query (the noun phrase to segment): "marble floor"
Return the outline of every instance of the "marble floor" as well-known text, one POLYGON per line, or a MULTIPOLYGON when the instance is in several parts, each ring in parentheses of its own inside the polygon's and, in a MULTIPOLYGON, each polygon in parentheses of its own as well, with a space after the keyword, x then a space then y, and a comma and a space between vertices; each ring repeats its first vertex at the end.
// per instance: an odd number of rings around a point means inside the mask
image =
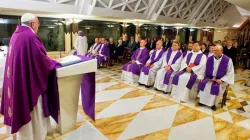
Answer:
MULTIPOLYGON (((152 88, 148 89, 137 84, 130 84, 125 82, 121 82, 120 78, 121 72, 121 66, 112 66, 114 67, 100 69, 96 74, 96 120, 95 122, 85 115, 79 102, 77 123, 71 131, 63 135, 55 132, 48 135, 46 139, 49 140, 53 139, 60 140, 117 140, 125 140, 129 139, 134 140, 167 140, 165 139, 174 140, 245 140, 250 139, 250 87, 243 86, 250 75, 250 71, 244 71, 238 70, 235 76, 235 84, 229 88, 228 96, 230 99, 223 108, 219 108, 215 111, 213 111, 209 108, 197 105, 197 101, 192 103, 181 103, 173 98, 169 95, 165 95, 160 92, 153 90, 152 88)), ((3 118, 1 115, 0 120, 0 139, 9 139, 9 135, 7 134, 4 125, 2 124, 3 118)), ((56 125, 53 121, 53 128, 56 125)))

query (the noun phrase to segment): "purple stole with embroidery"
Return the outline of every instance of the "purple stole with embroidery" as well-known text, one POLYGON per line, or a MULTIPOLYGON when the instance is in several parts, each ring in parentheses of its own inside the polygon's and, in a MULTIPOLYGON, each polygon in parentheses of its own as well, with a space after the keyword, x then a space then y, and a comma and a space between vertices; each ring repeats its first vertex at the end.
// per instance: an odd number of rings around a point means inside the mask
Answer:
MULTIPOLYGON (((170 70, 166 72, 165 75, 163 83, 167 85, 169 84, 170 78, 173 72, 173 70, 170 70)), ((176 54, 173 59, 172 64, 176 64, 174 63, 176 62, 178 58, 182 56, 182 52, 181 54, 180 49, 176 54)), ((171 48, 169 49, 168 50, 166 57, 167 65, 168 63, 172 53, 172 49, 171 48)))
MULTIPOLYGON (((204 91, 206 85, 209 80, 213 79, 214 75, 213 77, 214 63, 214 56, 207 58, 206 69, 206 77, 203 81, 199 83, 198 88, 199 90, 204 91)), ((216 76, 215 77, 216 79, 220 79, 226 74, 229 60, 231 59, 225 55, 223 55, 222 59, 219 65, 216 76)), ((210 94, 213 95, 214 95, 218 96, 219 92, 220 84, 216 83, 218 82, 213 81, 211 88, 210 94)))
MULTIPOLYGON (((159 54, 158 55, 156 59, 155 57, 157 50, 154 51, 152 55, 150 65, 154 64, 155 62, 159 61, 162 56, 164 52, 163 48, 159 54)), ((144 72, 145 75, 148 75, 149 73, 150 67, 148 67, 144 66, 141 71, 144 72)))
MULTIPOLYGON (((197 78, 197 75, 195 73, 191 72, 190 78, 186 86, 188 89, 192 89, 193 86, 197 78)), ((173 78, 173 80, 172 84, 177 85, 178 85, 179 77, 180 76, 186 72, 184 71, 180 71, 182 72, 178 72, 173 78)), ((195 61, 194 60, 194 65, 197 65, 195 66, 199 65, 200 62, 203 55, 203 53, 201 53, 197 55, 195 61)), ((186 63, 188 66, 192 57, 193 53, 191 53, 187 55, 187 59, 186 63)))

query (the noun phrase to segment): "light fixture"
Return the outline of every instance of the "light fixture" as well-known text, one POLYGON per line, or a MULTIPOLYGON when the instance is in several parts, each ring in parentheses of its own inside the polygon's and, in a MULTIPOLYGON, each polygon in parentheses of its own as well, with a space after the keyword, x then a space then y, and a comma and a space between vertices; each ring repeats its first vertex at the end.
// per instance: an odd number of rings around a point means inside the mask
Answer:
POLYGON ((78 23, 82 21, 82 19, 73 19, 73 23, 78 23))
POLYGON ((88 30, 92 28, 89 27, 84 28, 88 30))
POLYGON ((193 28, 189 28, 190 32, 192 32, 196 30, 193 28))
POLYGON ((168 27, 162 26, 161 28, 164 30, 170 28, 168 27))
POLYGON ((178 29, 182 29, 184 27, 182 27, 177 26, 177 27, 174 28, 178 29))
POLYGON ((48 28, 52 29, 56 27, 53 26, 49 26, 48 28))
POLYGON ((107 27, 111 28, 115 26, 113 25, 107 25, 107 27))
POLYGON ((132 23, 136 26, 142 26, 143 24, 144 23, 140 23, 136 22, 138 23, 132 23))
POLYGON ((0 18, 0 24, 8 23, 8 20, 3 18, 0 18))
POLYGON ((124 24, 121 24, 121 26, 126 27, 130 26, 126 23, 122 23, 124 24))
POLYGON ((210 32, 210 29, 208 28, 205 28, 201 30, 205 31, 210 32))

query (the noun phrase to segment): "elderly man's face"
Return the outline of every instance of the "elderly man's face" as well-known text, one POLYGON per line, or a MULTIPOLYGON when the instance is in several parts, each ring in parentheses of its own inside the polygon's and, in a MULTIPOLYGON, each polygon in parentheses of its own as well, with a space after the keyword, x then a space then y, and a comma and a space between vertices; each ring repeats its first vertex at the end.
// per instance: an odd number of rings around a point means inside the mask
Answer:
POLYGON ((162 41, 157 41, 156 46, 157 51, 158 50, 162 49, 162 41))
POLYGON ((222 54, 222 48, 221 47, 217 45, 217 46, 214 47, 213 52, 215 57, 220 57, 222 54))
POLYGON ((37 33, 40 25, 38 18, 36 17, 30 24, 30 26, 33 30, 36 34, 37 33))

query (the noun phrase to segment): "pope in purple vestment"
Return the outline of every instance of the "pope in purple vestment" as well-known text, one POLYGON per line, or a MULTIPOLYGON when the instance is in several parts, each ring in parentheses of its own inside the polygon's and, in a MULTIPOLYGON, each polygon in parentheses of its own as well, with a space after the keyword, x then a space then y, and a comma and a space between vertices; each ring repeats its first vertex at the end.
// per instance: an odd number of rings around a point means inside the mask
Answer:
POLYGON ((145 64, 149 58, 149 52, 147 48, 145 47, 146 43, 146 41, 142 39, 140 43, 141 47, 137 49, 133 55, 132 54, 131 60, 130 62, 122 66, 122 80, 124 80, 133 83, 138 82, 140 73, 142 68, 145 64))
MULTIPOLYGON (((46 50, 41 41, 36 34, 38 30, 39 24, 38 18, 31 14, 24 14, 21 20, 23 24, 22 25, 18 25, 10 40, 9 49, 6 62, 4 78, 3 91, 1 106, 1 113, 4 117, 4 124, 11 128, 11 133, 17 133, 23 126, 28 124, 31 120, 36 122, 40 121, 35 118, 31 117, 31 112, 36 111, 35 107, 41 104, 42 111, 41 111, 43 115, 42 118, 47 117, 50 115, 57 121, 58 117, 59 107, 59 101, 53 99, 58 99, 57 84, 52 84, 48 82, 54 82, 56 79, 55 70, 54 68, 57 62, 49 58, 46 53, 46 50), (42 99, 40 102, 40 97, 42 99)), ((29 139, 20 134, 19 138, 24 139, 29 139)), ((32 131, 32 135, 33 139, 36 132, 32 131)), ((44 136, 40 136, 35 139, 40 139, 40 137, 44 138, 44 136)), ((45 138, 48 132, 44 132, 45 138)), ((35 126, 38 128, 41 126, 35 126)), ((45 131, 44 129, 39 131, 45 131)))

